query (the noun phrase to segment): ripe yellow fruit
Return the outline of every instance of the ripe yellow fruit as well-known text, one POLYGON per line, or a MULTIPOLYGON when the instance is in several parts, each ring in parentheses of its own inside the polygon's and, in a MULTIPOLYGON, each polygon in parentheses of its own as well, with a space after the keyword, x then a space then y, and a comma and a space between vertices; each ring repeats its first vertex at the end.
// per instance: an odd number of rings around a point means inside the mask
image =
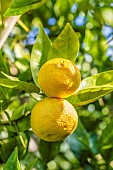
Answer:
POLYGON ((48 60, 41 68, 38 75, 38 82, 43 92, 47 95, 51 97, 65 98, 71 96, 78 88, 80 84, 81 80, 81 76, 79 70, 74 63, 69 60, 60 58, 53 58, 55 59, 48 60))
POLYGON ((72 133, 76 128, 78 123, 78 116, 76 111, 74 108, 67 100, 58 98, 50 98, 46 97, 46 98, 38 102, 34 107, 31 113, 31 126, 34 133, 40 138, 46 141, 53 142, 62 140, 72 133))

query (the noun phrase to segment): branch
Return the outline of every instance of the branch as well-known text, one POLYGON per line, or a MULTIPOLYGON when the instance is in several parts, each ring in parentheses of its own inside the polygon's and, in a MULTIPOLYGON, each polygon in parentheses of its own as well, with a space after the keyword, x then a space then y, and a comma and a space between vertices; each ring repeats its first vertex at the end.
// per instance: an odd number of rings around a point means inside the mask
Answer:
POLYGON ((0 49, 1 49, 5 42, 10 33, 15 25, 17 21, 20 17, 20 15, 18 16, 12 16, 8 18, 7 19, 4 25, 5 27, 1 33, 0 34, 0 49))

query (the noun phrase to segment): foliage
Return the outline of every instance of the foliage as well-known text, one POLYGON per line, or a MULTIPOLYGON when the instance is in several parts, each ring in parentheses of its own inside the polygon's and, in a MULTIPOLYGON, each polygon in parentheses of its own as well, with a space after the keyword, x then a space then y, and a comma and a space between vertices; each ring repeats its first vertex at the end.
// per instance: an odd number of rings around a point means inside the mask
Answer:
POLYGON ((8 19, 11 19, 11 26, 14 15, 22 15, 7 38, 0 52, 0 136, 0 168, 5 170, 10 169, 22 169, 29 170, 33 168, 39 170, 61 170, 73 170, 77 169, 92 170, 107 170, 113 170, 113 134, 112 130, 113 126, 113 46, 113 20, 112 22, 113 14, 112 4, 111 0, 85 0, 67 0, 63 1, 59 0, 53 1, 55 0, 9 0, 5 3, 1 0, 1 13, 0 22, 1 36, 3 39, 6 35, 9 29, 5 23, 8 23, 8 19), (44 98, 46 95, 41 92, 37 82, 37 75, 40 68, 47 60, 56 57, 66 58, 75 62, 81 72, 82 80, 80 87, 76 93, 67 99, 69 101, 75 106, 79 116, 79 123, 76 131, 65 140, 60 142, 51 142, 51 143, 41 140, 32 133, 30 123, 30 114, 32 109, 36 102, 44 98))

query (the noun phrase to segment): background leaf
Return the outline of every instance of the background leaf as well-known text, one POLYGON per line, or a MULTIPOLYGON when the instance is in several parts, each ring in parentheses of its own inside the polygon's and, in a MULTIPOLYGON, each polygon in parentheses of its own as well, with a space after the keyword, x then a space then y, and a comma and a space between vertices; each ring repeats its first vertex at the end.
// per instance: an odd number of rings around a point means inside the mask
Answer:
POLYGON ((77 93, 66 99, 69 101, 74 105, 76 106, 80 106, 88 104, 93 102, 107 94, 113 91, 113 70, 112 70, 110 71, 109 71, 101 73, 98 74, 87 78, 82 81, 78 90, 77 93))
POLYGON ((0 109, 3 110, 1 109, 5 110, 8 106, 8 102, 6 98, 5 93, 1 86, 0 87, 0 109))
POLYGON ((38 158, 36 158, 24 169, 27 170, 31 170, 31 169, 34 165, 36 162, 38 158))
POLYGON ((22 81, 15 81, 7 79, 0 78, 0 85, 8 88, 12 88, 16 89, 23 90, 29 93, 34 92, 39 93, 39 88, 34 85, 34 84, 22 81))
POLYGON ((20 164, 18 158, 18 152, 17 147, 16 147, 11 155, 3 168, 3 170, 10 170, 8 169, 13 170, 20 170, 20 164))
POLYGON ((10 120, 13 121, 13 120, 17 120, 23 116, 24 116, 25 112, 26 103, 24 104, 20 106, 18 106, 20 107, 16 109, 13 113, 10 120))
POLYGON ((50 49, 48 56, 48 59, 57 58, 63 58, 68 59, 74 62, 77 56, 79 49, 79 42, 78 38, 76 34, 69 23, 67 23, 65 27, 58 37, 57 38, 53 43, 51 48, 50 49))
POLYGON ((28 142, 27 135, 23 132, 18 132, 20 133, 16 136, 12 138, 7 139, 9 140, 4 140, 4 142, 1 146, 1 156, 3 161, 6 162, 8 159, 11 153, 17 145, 18 147, 18 153, 19 159, 21 159, 25 156, 28 146, 28 142))
POLYGON ((51 46, 51 43, 48 37, 45 32, 43 27, 41 23, 39 21, 39 32, 32 50, 30 64, 32 74, 35 84, 38 85, 37 79, 38 73, 38 72, 41 67, 47 60, 48 52, 51 46))
POLYGON ((36 8, 40 7, 40 6, 46 2, 46 0, 42 0, 38 2, 35 0, 29 0, 31 1, 26 0, 22 0, 18 1, 19 0, 13 0, 10 6, 6 11, 4 15, 5 16, 6 16, 21 15, 30 10, 36 8))

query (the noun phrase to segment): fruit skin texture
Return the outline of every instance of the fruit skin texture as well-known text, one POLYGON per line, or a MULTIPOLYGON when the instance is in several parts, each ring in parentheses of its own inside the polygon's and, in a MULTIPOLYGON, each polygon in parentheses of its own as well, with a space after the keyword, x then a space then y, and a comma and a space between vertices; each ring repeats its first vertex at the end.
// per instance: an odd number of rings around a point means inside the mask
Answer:
POLYGON ((81 76, 79 70, 74 63, 69 60, 60 58, 55 58, 51 60, 48 60, 41 68, 38 75, 38 82, 43 92, 47 95, 51 97, 65 98, 71 96, 78 88, 80 84, 81 80, 81 76))
POLYGON ((34 133, 40 138, 46 141, 53 142, 62 140, 72 133, 76 128, 78 123, 78 116, 76 111, 72 105, 66 100, 64 99, 54 98, 50 98, 46 97, 46 98, 38 102, 34 107, 31 113, 31 126, 34 133))

